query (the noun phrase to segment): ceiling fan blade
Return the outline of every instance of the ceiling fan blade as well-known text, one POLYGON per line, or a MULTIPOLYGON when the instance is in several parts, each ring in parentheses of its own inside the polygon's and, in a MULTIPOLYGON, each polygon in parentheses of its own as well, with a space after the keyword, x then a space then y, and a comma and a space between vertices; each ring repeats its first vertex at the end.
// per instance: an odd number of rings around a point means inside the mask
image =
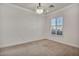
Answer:
POLYGON ((41 7, 41 3, 39 3, 39 7, 41 7))
POLYGON ((51 5, 49 6, 50 8, 55 7, 54 5, 51 5))

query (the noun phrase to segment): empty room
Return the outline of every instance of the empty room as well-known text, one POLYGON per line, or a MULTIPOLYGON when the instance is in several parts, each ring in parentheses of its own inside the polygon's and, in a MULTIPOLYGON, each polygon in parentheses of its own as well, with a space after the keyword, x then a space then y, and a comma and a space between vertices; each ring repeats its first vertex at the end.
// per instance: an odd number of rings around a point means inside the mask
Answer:
POLYGON ((0 3, 0 56, 79 56, 79 4, 77 3, 0 3))

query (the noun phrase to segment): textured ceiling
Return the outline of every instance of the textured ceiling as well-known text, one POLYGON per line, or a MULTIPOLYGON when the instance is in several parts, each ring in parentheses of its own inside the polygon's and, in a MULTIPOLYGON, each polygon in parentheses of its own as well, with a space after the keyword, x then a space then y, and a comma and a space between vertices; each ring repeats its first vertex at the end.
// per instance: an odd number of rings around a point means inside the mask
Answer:
MULTIPOLYGON (((44 9, 48 11, 47 13, 50 13, 62 8, 67 6, 71 4, 69 3, 41 3, 41 5, 44 9), (51 8, 48 6, 53 5, 55 6, 53 7, 51 7, 51 8)), ((35 10, 38 5, 38 3, 13 3, 16 5, 23 8, 28 9, 34 12, 35 12, 35 10)))

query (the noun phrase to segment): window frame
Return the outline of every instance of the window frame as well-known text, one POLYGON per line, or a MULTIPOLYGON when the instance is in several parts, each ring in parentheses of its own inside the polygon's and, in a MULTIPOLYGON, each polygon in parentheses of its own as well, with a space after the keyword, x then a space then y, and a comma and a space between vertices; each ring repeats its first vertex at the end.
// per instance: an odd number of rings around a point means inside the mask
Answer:
MULTIPOLYGON (((50 20, 55 19, 56 19, 55 23, 56 21, 56 25, 55 25, 50 24, 50 26, 51 30, 50 30, 52 35, 62 36, 64 32, 63 33, 64 24, 64 17, 62 16, 57 16, 59 17, 54 17, 50 20), (59 18, 62 17, 63 18, 62 21, 62 25, 57 25, 57 19, 59 18), (58 33, 57 30, 59 29, 56 29, 60 26, 62 26, 62 34, 56 34, 58 33), (55 34, 52 33, 53 27, 54 26, 56 27, 55 34)), ((50 22, 51 24, 51 21, 50 22)))

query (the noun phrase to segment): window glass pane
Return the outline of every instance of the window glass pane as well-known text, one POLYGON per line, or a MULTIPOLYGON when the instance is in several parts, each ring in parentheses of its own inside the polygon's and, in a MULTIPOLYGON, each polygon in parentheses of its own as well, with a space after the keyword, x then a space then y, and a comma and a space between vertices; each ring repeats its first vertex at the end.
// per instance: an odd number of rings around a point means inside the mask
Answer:
POLYGON ((62 35, 62 30, 63 26, 57 26, 57 35, 62 35))
POLYGON ((51 21, 51 25, 56 25, 56 18, 53 18, 51 21))
POLYGON ((52 34, 56 34, 56 26, 52 26, 51 32, 52 34))
POLYGON ((57 25, 63 25, 63 17, 58 17, 56 18, 57 20, 57 25))
POLYGON ((62 30, 61 32, 58 28, 57 33, 57 35, 62 35, 62 30))
POLYGON ((57 29, 61 30, 62 31, 63 26, 61 25, 56 27, 58 28, 57 29))

